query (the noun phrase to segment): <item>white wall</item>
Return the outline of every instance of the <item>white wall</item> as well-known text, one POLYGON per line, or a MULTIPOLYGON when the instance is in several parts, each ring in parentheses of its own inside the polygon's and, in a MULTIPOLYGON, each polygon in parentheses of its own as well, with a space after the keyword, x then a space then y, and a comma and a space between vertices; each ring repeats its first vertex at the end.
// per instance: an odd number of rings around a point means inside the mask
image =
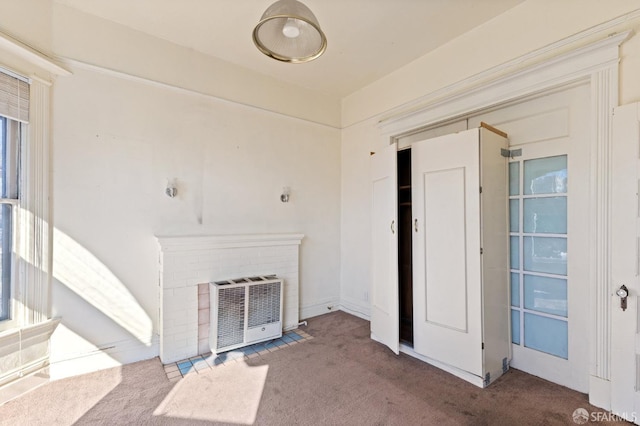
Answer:
POLYGON ((52 369, 57 376, 95 367, 97 363, 126 362, 157 354, 158 270, 158 246, 153 234, 181 234, 304 233, 300 264, 300 303, 303 316, 328 310, 326 306, 337 304, 339 293, 339 246, 340 130, 205 96, 156 86, 74 66, 73 76, 57 80, 54 90, 54 116, 53 183, 55 222, 53 315, 62 317, 62 324, 53 336, 52 369), (178 197, 172 200, 163 194, 167 177, 178 181, 178 197), (285 205, 278 199, 283 186, 291 186, 291 201, 285 205), (105 348, 91 360, 84 359, 95 348, 105 348), (80 356, 71 363, 63 361, 80 356))
MULTIPOLYGON (((364 88, 344 98, 342 102, 342 126, 347 127, 365 120, 389 113, 392 109, 415 100, 427 94, 436 92, 459 81, 558 41, 639 8, 639 0, 620 0, 605 2, 598 0, 528 0, 474 29, 364 88)), ((634 25, 630 22, 622 22, 616 26, 599 33, 593 33, 589 39, 581 40, 581 44, 601 38, 634 25)), ((505 70, 506 73, 525 66, 527 62, 520 62, 505 70)), ((571 50, 576 44, 566 43, 564 50, 571 50)))
MULTIPOLYGON (((548 0, 525 2, 511 10, 355 93, 343 99, 342 163, 341 258, 341 294, 343 306, 355 313, 369 315, 370 263, 370 206, 369 155, 389 142, 388 137, 382 137, 377 123, 381 120, 420 105, 421 99, 433 96, 441 98, 452 95, 448 87, 459 81, 473 76, 555 42, 637 9, 640 5, 638 1, 601 2, 596 0, 567 0, 560 2, 548 0)), ((635 35, 622 45, 620 70, 621 104, 640 100, 640 35, 635 35)), ((605 38, 610 33, 631 29, 637 34, 640 30, 640 20, 637 15, 633 20, 623 19, 618 23, 601 31, 596 31, 577 42, 565 44, 561 52, 605 38)), ((515 64, 503 72, 510 72, 525 66, 527 62, 515 64)))
POLYGON ((0 30, 44 53, 60 59, 74 75, 57 79, 53 89, 52 191, 53 195, 54 255, 52 314, 63 319, 52 338, 51 357, 54 378, 158 355, 158 246, 154 234, 188 234, 301 233, 306 235, 300 248, 300 305, 302 318, 323 313, 339 303, 340 165, 339 101, 312 90, 296 87, 173 44, 45 0, 0 0, 3 15, 0 30), (164 195, 166 179, 176 179, 180 195, 172 200, 164 195), (283 186, 291 187, 291 201, 286 204, 279 202, 283 186))
MULTIPOLYGON (((53 116, 53 198, 55 237, 53 312, 64 319, 53 338, 52 357, 59 376, 157 355, 157 233, 216 233, 297 232, 306 234, 301 247, 300 282, 302 316, 325 312, 328 305, 338 304, 367 317, 369 310, 369 154, 384 144, 376 126, 379 118, 395 113, 395 109, 475 74, 640 7, 637 0, 602 2, 598 0, 530 0, 343 100, 341 107, 335 100, 245 70, 45 0, 0 0, 6 18, 0 28, 42 51, 182 87, 204 95, 153 85, 71 63, 72 77, 59 78, 54 87, 53 116), (180 196, 172 200, 163 195, 166 178, 177 178, 180 196), (292 202, 280 204, 279 193, 283 185, 292 187, 292 202)), ((621 47, 621 102, 640 100, 640 36, 635 36, 621 47)), ((638 22, 621 22, 613 31, 628 28, 640 29, 638 22)), ((592 39, 603 38, 607 33, 593 33, 592 39)))
POLYGON ((340 127, 340 100, 319 91, 290 85, 282 81, 236 65, 160 39, 54 2, 52 9, 53 50, 57 56, 70 58, 162 82, 244 104, 336 127, 340 127))

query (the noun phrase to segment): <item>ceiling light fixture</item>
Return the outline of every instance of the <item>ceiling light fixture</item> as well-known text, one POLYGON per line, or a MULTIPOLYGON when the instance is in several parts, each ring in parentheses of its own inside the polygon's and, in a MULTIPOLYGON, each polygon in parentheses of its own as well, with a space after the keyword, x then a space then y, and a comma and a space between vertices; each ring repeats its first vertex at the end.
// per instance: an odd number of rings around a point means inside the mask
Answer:
POLYGON ((253 31, 253 40, 258 49, 266 55, 280 61, 292 63, 301 63, 314 60, 324 53, 327 45, 326 38, 316 18, 309 8, 297 0, 279 0, 268 7, 253 31))

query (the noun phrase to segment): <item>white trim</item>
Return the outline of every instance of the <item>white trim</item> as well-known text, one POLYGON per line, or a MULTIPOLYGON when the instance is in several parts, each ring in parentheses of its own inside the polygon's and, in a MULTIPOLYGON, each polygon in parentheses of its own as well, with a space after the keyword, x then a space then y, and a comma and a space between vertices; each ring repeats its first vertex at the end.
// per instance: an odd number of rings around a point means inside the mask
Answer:
MULTIPOLYGON (((421 108, 408 111, 393 110, 395 114, 379 123, 380 135, 384 140, 393 142, 397 137, 418 128, 430 126, 513 101, 545 92, 580 81, 588 81, 591 88, 591 110, 590 147, 592 160, 591 169, 592 180, 589 184, 591 204, 589 209, 591 220, 589 240, 593 242, 589 257, 590 273, 589 285, 593 318, 589 337, 591 344, 591 375, 603 381, 609 381, 611 351, 609 294, 611 275, 611 246, 610 242, 611 220, 610 204, 611 180, 611 132, 612 110, 618 103, 618 76, 619 46, 631 36, 631 31, 626 31, 553 58, 509 75, 498 77, 488 84, 478 87, 476 77, 462 81, 436 94, 427 95, 414 104, 421 108), (440 95, 452 91, 456 94, 440 100, 440 95)), ((602 387, 594 384, 594 400, 607 400, 598 394, 602 387)), ((488 74, 494 74, 505 69, 498 67, 488 74)), ((567 43, 558 42, 556 49, 567 43)), ((592 378, 591 383, 600 383, 592 378)), ((525 60, 539 55, 534 54, 525 60)), ((546 48, 545 55, 551 51, 546 48)))
POLYGON ((432 365, 438 368, 464 380, 472 384, 481 388, 485 388, 484 379, 468 372, 449 365, 447 364, 422 355, 414 351, 411 347, 401 343, 400 346, 400 352, 432 365))
POLYGON ((156 236, 163 252, 189 250, 249 247, 260 247, 282 245, 300 245, 305 234, 247 234, 245 235, 220 235, 168 236, 156 236))
POLYGON ((51 360, 49 366, 50 375, 52 380, 57 380, 68 377, 75 376, 126 364, 146 359, 150 359, 158 356, 160 344, 159 335, 153 334, 150 339, 146 339, 143 341, 136 339, 127 339, 103 344, 101 347, 89 352, 67 354, 64 358, 51 360))
POLYGON ((340 301, 340 305, 339 309, 345 312, 363 319, 370 321, 370 308, 361 306, 355 303, 342 298, 340 301))
POLYGON ((22 168, 20 203, 18 222, 19 283, 21 288, 20 301, 24 307, 21 324, 33 324, 44 321, 50 316, 50 295, 52 272, 52 252, 51 248, 52 234, 50 204, 50 183, 49 179, 50 161, 49 149, 50 133, 50 105, 51 87, 34 80, 31 85, 30 95, 31 99, 30 120, 21 148, 22 168))
POLYGON ((170 90, 182 94, 188 94, 235 105, 239 105, 250 108, 279 115, 286 118, 299 120, 317 125, 339 130, 343 127, 329 124, 323 122, 295 116, 276 111, 272 109, 255 105, 245 102, 241 102, 194 89, 187 88, 170 83, 139 76, 110 68, 66 57, 58 57, 57 59, 64 63, 65 65, 100 73, 108 76, 139 83, 155 87, 170 90))
POLYGON ((332 298, 312 305, 302 306, 300 308, 300 313, 299 318, 303 320, 330 313, 334 311, 339 310, 339 302, 338 298, 332 298))
POLYGON ((612 176, 611 160, 612 154, 612 115, 614 107, 618 105, 618 62, 607 68, 591 74, 591 153, 592 163, 590 167, 592 172, 590 212, 594 213, 591 220, 590 229, 595 231, 592 239, 590 270, 591 284, 590 289, 591 327, 592 333, 590 337, 592 349, 591 373, 595 376, 609 381, 611 366, 611 316, 610 301, 611 275, 611 251, 612 207, 610 202, 612 190, 611 186, 612 176))
POLYGON ((24 81, 22 82, 30 83, 30 79, 7 68, 3 67, 0 66, 0 72, 1 72, 19 80, 24 81))
POLYGON ((49 365, 49 344, 44 347, 37 345, 44 341, 49 341, 51 335, 59 323, 60 319, 51 319, 35 325, 11 329, 0 333, 0 361, 6 357, 10 359, 17 359, 18 363, 12 362, 7 365, 17 365, 14 369, 0 372, 0 386, 4 385, 14 380, 41 369, 49 365), (31 360, 23 360, 23 354, 27 353, 31 360))
POLYGON ((71 72, 53 62, 51 58, 31 47, 19 41, 4 33, 0 33, 0 47, 7 51, 9 53, 51 73, 51 74, 65 76, 71 75, 71 72))
POLYGON ((402 112, 380 121, 378 127, 383 135, 398 136, 414 129, 450 120, 522 97, 531 95, 587 78, 599 70, 613 66, 619 61, 618 46, 631 36, 631 30, 620 34, 610 36, 603 40, 551 59, 542 63, 500 78, 490 83, 478 87, 473 77, 448 87, 446 93, 456 93, 443 99, 436 93, 423 97, 420 109, 402 112))
MULTIPOLYGON (((564 47, 575 43, 607 30, 627 21, 640 17, 640 9, 637 10, 561 40, 529 53, 488 69, 465 79, 444 87, 394 108, 383 114, 379 121, 380 126, 383 127, 396 121, 401 120, 414 113, 422 110, 439 100, 449 101, 455 95, 465 96, 465 91, 478 86, 484 88, 498 77, 506 75, 513 76, 516 68, 527 62, 532 64, 536 59, 544 63, 544 58, 560 50, 564 47)), ((613 42, 619 44, 626 40, 633 32, 629 30, 618 34, 613 34, 608 37, 623 38, 623 40, 613 42)), ((580 48, 571 53, 583 53, 580 48)), ((528 66, 524 71, 532 70, 528 66)))
POLYGON ((591 375, 589 378, 589 403, 597 407, 607 410, 611 410, 611 381, 604 379, 591 375))

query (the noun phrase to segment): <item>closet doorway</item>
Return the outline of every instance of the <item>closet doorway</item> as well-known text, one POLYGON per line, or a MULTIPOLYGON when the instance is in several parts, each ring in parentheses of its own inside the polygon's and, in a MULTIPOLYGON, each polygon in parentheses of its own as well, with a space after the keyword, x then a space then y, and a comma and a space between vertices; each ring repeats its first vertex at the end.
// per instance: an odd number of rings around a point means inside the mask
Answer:
POLYGON ((415 142, 448 133, 476 127, 485 122, 507 133, 513 157, 509 160, 509 210, 511 251, 509 256, 510 270, 511 330, 511 366, 582 392, 589 392, 589 300, 592 272, 590 266, 590 246, 589 183, 593 177, 590 172, 591 153, 588 127, 589 119, 590 89, 588 83, 576 85, 497 107, 438 128, 418 132, 398 138, 397 143, 398 297, 400 351, 413 354, 413 292, 411 240, 412 235, 410 145, 415 142))
POLYGON ((399 299, 400 342, 408 345, 413 346, 413 304, 412 233, 412 197, 411 174, 411 148, 397 151, 398 197, 398 267, 399 299))

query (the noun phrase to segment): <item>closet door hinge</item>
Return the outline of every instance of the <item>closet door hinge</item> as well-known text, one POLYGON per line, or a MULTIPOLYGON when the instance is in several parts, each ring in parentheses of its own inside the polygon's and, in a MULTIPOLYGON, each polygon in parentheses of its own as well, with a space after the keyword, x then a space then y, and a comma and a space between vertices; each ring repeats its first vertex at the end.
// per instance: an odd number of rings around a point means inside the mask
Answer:
POLYGON ((479 192, 482 193, 482 189, 483 190, 481 186, 480 185, 479 192))
POLYGON ((480 253, 482 256, 483 252, 483 248, 480 248, 480 253))
POLYGON ((516 157, 522 156, 522 149, 516 149, 512 150, 504 149, 505 148, 501 149, 501 155, 506 158, 510 158, 512 159, 516 157))
POLYGON ((485 347, 484 342, 482 342, 481 347, 482 350, 484 350, 484 345, 485 347))

